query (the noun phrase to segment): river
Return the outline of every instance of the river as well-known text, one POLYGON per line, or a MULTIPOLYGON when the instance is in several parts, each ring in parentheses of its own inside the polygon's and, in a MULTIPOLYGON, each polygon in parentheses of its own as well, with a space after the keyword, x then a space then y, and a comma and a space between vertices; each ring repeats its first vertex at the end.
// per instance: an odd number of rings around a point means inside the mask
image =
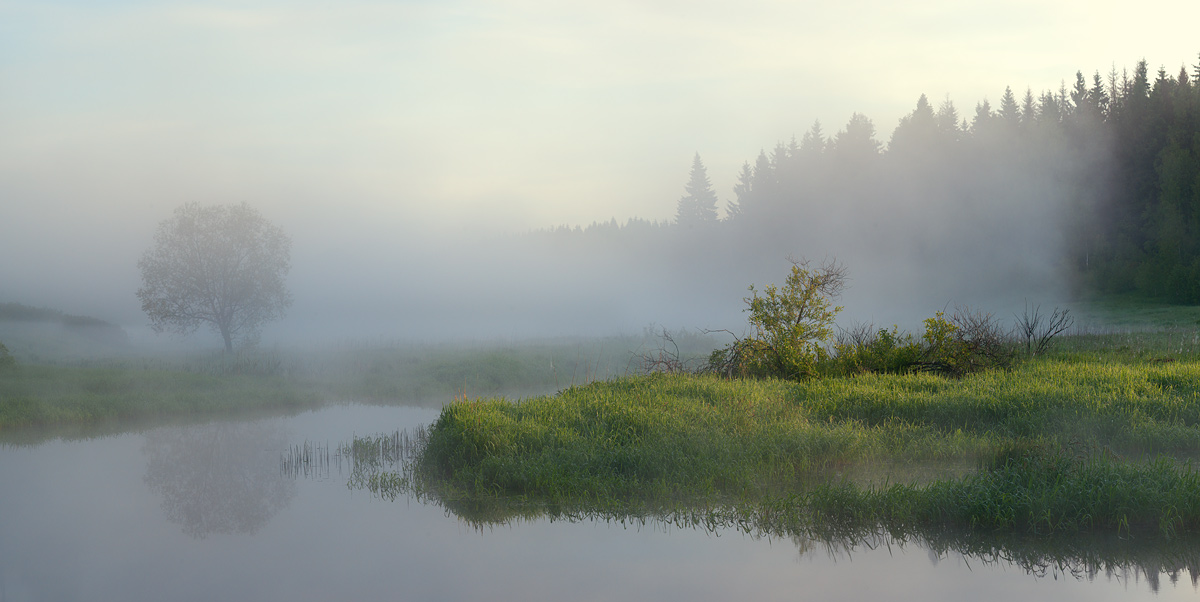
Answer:
POLYGON ((479 529, 435 504, 403 498, 391 501, 347 487, 348 469, 336 456, 302 471, 284 470, 284 457, 306 443, 328 451, 353 438, 431 423, 436 410, 345 404, 289 416, 155 426, 124 433, 67 438, 33 432, 5 433, 0 443, 0 602, 98 600, 481 600, 964 600, 1195 600, 1199 591, 1189 570, 1153 573, 1125 566, 1088 576, 1051 566, 1035 571, 1009 562, 968 557, 953 551, 935 553, 918 544, 882 541, 845 545, 748 535, 734 529, 702 530, 659 523, 531 520, 479 529))

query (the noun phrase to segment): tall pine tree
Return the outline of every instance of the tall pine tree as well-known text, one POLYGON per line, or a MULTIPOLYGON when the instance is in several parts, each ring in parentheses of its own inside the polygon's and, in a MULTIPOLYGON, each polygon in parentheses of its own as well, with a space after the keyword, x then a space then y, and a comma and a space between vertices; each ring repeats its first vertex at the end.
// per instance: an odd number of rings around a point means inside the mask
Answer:
POLYGON ((686 195, 679 200, 677 210, 676 223, 681 226, 692 227, 717 221, 717 197, 712 188, 700 155, 695 154, 689 180, 685 187, 686 195))

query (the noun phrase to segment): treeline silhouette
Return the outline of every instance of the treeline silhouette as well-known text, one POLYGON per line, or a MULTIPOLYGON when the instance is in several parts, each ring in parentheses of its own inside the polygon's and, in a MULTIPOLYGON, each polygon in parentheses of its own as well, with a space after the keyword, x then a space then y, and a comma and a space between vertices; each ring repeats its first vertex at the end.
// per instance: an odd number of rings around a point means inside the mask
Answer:
POLYGON ((737 269, 749 259, 803 253, 898 258, 919 262, 954 277, 972 269, 1017 281, 1031 272, 1050 273, 1078 292, 1133 293, 1179 303, 1200 303, 1200 64, 1172 75, 1163 68, 1152 78, 1143 59, 1132 71, 1112 69, 1105 75, 1076 73, 1073 85, 1019 95, 1007 87, 995 107, 984 99, 966 116, 947 97, 935 106, 922 94, 912 112, 902 118, 885 146, 868 117, 855 113, 843 129, 829 135, 817 121, 800 139, 782 142, 742 166, 732 198, 721 208, 700 155, 696 154, 674 219, 668 223, 635 219, 545 230, 533 234, 577 250, 640 249, 643 257, 668 250, 701 266, 737 269))

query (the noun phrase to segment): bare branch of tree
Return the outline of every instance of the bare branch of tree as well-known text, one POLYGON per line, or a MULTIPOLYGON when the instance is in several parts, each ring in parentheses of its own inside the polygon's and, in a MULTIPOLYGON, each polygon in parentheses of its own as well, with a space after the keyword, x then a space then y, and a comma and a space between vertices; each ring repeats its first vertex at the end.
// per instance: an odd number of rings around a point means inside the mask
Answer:
POLYGON ((1071 328, 1074 324, 1074 317, 1070 314, 1070 310, 1055 307, 1051 314, 1047 316, 1040 311, 1040 305, 1030 305, 1027 300, 1024 314, 1018 318, 1018 324, 1017 328, 1020 334, 1024 338, 1026 354, 1030 356, 1040 355, 1047 350, 1051 342, 1055 337, 1071 328))
POLYGON ((635 359, 639 364, 640 371, 644 373, 695 373, 701 370, 700 360, 694 359, 685 359, 681 353, 674 335, 663 326, 655 336, 660 340, 657 347, 636 355, 635 359))
POLYGON ((878 330, 873 323, 857 323, 857 322, 846 328, 839 328, 836 340, 838 346, 848 348, 864 348, 868 347, 878 339, 878 330))

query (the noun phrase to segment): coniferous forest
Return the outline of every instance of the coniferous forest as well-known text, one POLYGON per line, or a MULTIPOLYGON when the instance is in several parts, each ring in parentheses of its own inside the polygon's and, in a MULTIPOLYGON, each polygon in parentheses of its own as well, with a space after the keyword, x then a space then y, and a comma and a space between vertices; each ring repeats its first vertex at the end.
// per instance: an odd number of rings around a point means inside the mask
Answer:
POLYGON ((962 111, 948 98, 938 101, 921 96, 884 143, 870 118, 856 112, 842 129, 828 134, 818 121, 799 138, 781 142, 743 165, 731 195, 721 204, 699 153, 694 157, 674 219, 669 224, 636 219, 538 233, 594 248, 599 241, 616 239, 650 254, 647 239, 669 240, 677 251, 711 267, 740 265, 735 259, 804 252, 833 253, 849 247, 882 257, 899 254, 948 269, 964 261, 998 277, 1021 277, 1004 259, 1006 255, 1036 256, 1046 272, 1076 294, 1130 294, 1175 303, 1200 303, 1200 65, 1151 74, 1144 60, 1131 69, 1115 69, 1088 77, 1079 71, 1055 90, 1017 92, 1007 87, 996 103, 980 100, 972 110, 962 111))

